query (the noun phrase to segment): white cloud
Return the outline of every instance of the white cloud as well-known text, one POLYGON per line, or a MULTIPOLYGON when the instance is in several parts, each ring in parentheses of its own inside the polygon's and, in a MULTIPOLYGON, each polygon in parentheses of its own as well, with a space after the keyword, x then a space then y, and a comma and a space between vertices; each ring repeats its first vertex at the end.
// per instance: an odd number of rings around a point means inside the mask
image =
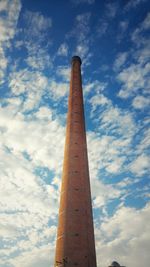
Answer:
POLYGON ((6 69, 8 63, 8 59, 5 57, 4 50, 3 51, 2 47, 0 47, 0 57, 1 59, 0 64, 0 68, 2 71, 6 69))
POLYGON ((1 219, 2 217, 0 232, 5 248, 2 252, 4 258, 7 257, 7 260, 1 261, 6 267, 7 262, 16 266, 37 266, 42 266, 43 263, 47 264, 52 263, 52 256, 49 258, 46 256, 54 251, 54 240, 56 232, 56 226, 54 226, 54 221, 58 212, 58 203, 59 193, 58 185, 56 189, 55 184, 51 185, 52 175, 48 173, 53 170, 58 178, 62 169, 62 164, 64 140, 64 129, 60 124, 58 119, 53 120, 53 114, 52 110, 43 106, 36 113, 25 116, 21 113, 20 106, 22 102, 18 96, 8 100, 4 107, 0 109, 0 124, 1 144, 0 155, 1 169, 0 173, 1 181, 0 187, 1 195, 0 201, 1 219), (42 173, 42 178, 36 169, 46 167, 47 174, 42 173), (9 256, 15 251, 15 256, 9 260, 9 256), (37 255, 40 250, 39 264, 37 261, 37 255), (28 261, 23 260, 28 253, 28 261), (45 253, 45 248, 48 253, 45 253), (45 181, 46 176, 47 182, 45 181))
POLYGON ((68 54, 68 45, 66 43, 62 43, 59 48, 57 54, 61 56, 67 56, 68 54))
POLYGON ((124 166, 123 166, 126 159, 125 154, 125 153, 129 154, 129 147, 128 147, 131 141, 131 137, 121 138, 117 140, 114 136, 110 135, 103 135, 100 137, 95 134, 89 132, 87 141, 88 145, 89 163, 90 168, 91 176, 95 178, 99 176, 99 170, 101 173, 105 168, 105 171, 112 175, 122 172, 124 170, 124 166))
POLYGON ((148 76, 150 73, 150 64, 148 63, 147 63, 143 66, 142 66, 139 64, 133 64, 119 73, 118 76, 119 82, 120 80, 123 84, 123 86, 118 95, 122 98, 127 98, 130 96, 131 96, 141 89, 144 91, 142 92, 147 92, 149 89, 149 81, 148 76))
POLYGON ((89 12, 86 13, 80 14, 76 16, 76 28, 74 33, 77 37, 78 38, 78 42, 77 46, 81 46, 82 47, 86 46, 86 48, 88 43, 86 38, 89 33, 90 29, 90 23, 91 13, 89 12))
POLYGON ((140 95, 139 95, 135 97, 132 102, 132 106, 136 109, 143 109, 149 106, 150 104, 150 99, 140 95))
POLYGON ((47 84, 47 81, 45 77, 40 74, 42 73, 36 72, 32 72, 27 69, 23 69, 18 72, 15 72, 11 73, 10 77, 10 81, 9 86, 11 87, 12 91, 13 94, 17 96, 21 94, 30 91, 36 91, 38 86, 40 90, 41 89, 43 85, 44 89, 47 84), (38 80, 39 82, 39 87, 38 84, 38 80))
POLYGON ((59 83, 54 80, 51 80, 49 84, 49 94, 51 98, 52 96, 53 100, 57 100, 65 96, 66 96, 69 91, 69 84, 64 82, 59 82, 59 83))
POLYGON ((131 38, 135 45, 138 47, 138 46, 143 44, 143 43, 148 39, 143 36, 143 32, 147 31, 150 27, 150 12, 148 13, 147 14, 145 18, 138 26, 133 32, 131 38))
POLYGON ((1 79, 0 83, 1 85, 4 81, 5 77, 5 73, 7 66, 8 62, 8 58, 6 56, 6 49, 10 48, 11 44, 11 40, 14 38, 16 30, 17 24, 18 19, 21 8, 21 4, 19 0, 12 1, 6 0, 2 0, 0 3, 0 11, 5 12, 5 17, 3 16, 0 17, 0 59, 1 57, 0 66, 0 79, 1 79))
POLYGON ((97 134, 94 136, 91 132, 88 138, 88 143, 90 163, 90 169, 94 177, 98 176, 98 171, 104 170, 112 175, 122 173, 126 170, 126 160, 127 162, 131 156, 132 159, 132 151, 131 147, 132 141, 139 128, 136 124, 132 113, 126 111, 121 109, 116 106, 114 108, 112 101, 100 92, 98 94, 96 91, 96 94, 90 98, 89 102, 92 104, 91 117, 95 123, 97 131, 97 134))
POLYGON ((29 115, 29 117, 25 119, 25 116, 19 112, 17 114, 18 107, 15 109, 14 105, 7 105, 7 108, 1 108, 0 112, 0 117, 1 129, 5 129, 2 132, 2 141, 4 146, 9 148, 15 155, 25 152, 27 153, 35 166, 40 166, 47 167, 59 173, 61 169, 62 157, 63 152, 64 134, 64 128, 59 124, 59 120, 52 120, 52 111, 41 107, 38 112, 33 114, 33 117, 29 115), (59 139, 59 145, 55 146, 59 139), (57 139, 55 134, 57 130, 57 139), (57 160, 54 159, 56 155, 57 160), (44 137, 42 136, 44 132, 44 137))
POLYGON ((21 4, 19 0, 14 0, 16 1, 11 2, 8 0, 2 0, 1 3, 1 7, 0 5, 1 11, 6 11, 6 16, 5 20, 3 16, 1 16, 0 21, 0 29, 1 33, 0 38, 0 42, 5 42, 5 45, 8 46, 9 46, 9 41, 14 37, 16 28, 19 15, 21 7, 21 4))
POLYGON ((150 29, 150 12, 149 12, 144 20, 142 24, 142 28, 145 30, 146 30, 150 29))
MULTIPOLYGON (((90 25, 91 13, 89 12, 85 12, 87 13, 79 14, 76 16, 73 29, 67 34, 67 38, 75 38, 76 42, 76 46, 74 52, 74 54, 77 54, 82 57, 82 61, 85 57, 86 61, 88 57, 90 39, 89 37, 90 29, 90 25)), ((90 52, 89 54, 91 54, 90 52)))
POLYGON ((23 253, 19 256, 14 258, 15 259, 10 260, 10 263, 14 265, 12 266, 18 267, 22 266, 23 267, 48 267, 53 265, 54 263, 54 249, 51 244, 47 244, 47 245, 39 247, 36 247, 31 250, 33 251, 28 251, 23 253))
POLYGON ((120 109, 116 107, 110 106, 101 114, 101 127, 105 128, 109 133, 110 131, 113 135, 116 134, 117 134, 123 137, 121 138, 129 137, 133 136, 135 133, 135 123, 132 114, 129 112, 124 112, 120 109))
POLYGON ((130 165, 130 171, 134 173, 135 175, 140 176, 141 176, 148 172, 150 165, 150 160, 148 155, 142 154, 140 155, 136 158, 135 159, 130 165))
POLYGON ((149 219, 150 211, 150 206, 148 203, 147 206, 140 210, 137 210, 133 208, 125 207, 120 207, 114 215, 113 217, 105 219, 100 228, 96 230, 96 240, 97 256, 98 266, 107 266, 115 259, 122 265, 127 266, 131 266, 135 267, 146 266, 149 264, 149 248, 148 244, 150 240, 150 228, 148 223, 149 219))
POLYGON ((32 44, 32 46, 28 45, 27 44, 28 52, 28 56, 26 60, 25 60, 29 67, 30 67, 36 70, 41 71, 42 71, 47 68, 51 68, 52 66, 52 59, 46 50, 42 49, 41 47, 37 47, 37 46, 32 44), (38 54, 37 52, 38 49, 38 54))
POLYGON ((145 40, 144 39, 143 44, 139 49, 138 48, 134 54, 134 58, 136 59, 138 63, 142 65, 148 62, 149 62, 150 57, 150 53, 149 40, 145 40))
MULTIPOLYGON (((27 56, 23 59, 23 63, 26 62, 27 66, 33 69, 38 71, 42 71, 46 69, 47 68, 51 69, 53 65, 53 58, 49 53, 49 48, 52 42, 50 36, 52 25, 52 19, 43 15, 39 12, 24 11, 23 15, 24 21, 23 27, 18 30, 24 34, 24 38, 16 40, 15 46, 17 49, 26 48, 27 52, 27 56)), ((19 34, 18 32, 18 36, 19 38, 19 34)))
POLYGON ((132 142, 140 129, 140 128, 135 122, 133 114, 113 106, 111 100, 105 97, 101 99, 100 97, 94 95, 91 99, 93 105, 92 118, 96 124, 97 134, 94 136, 91 132, 88 136, 88 143, 90 167, 91 172, 93 177, 100 175, 97 172, 99 171, 103 173, 103 169, 106 172, 111 174, 111 177, 115 177, 114 175, 119 174, 132 169, 132 171, 135 175, 136 169, 136 165, 138 165, 140 169, 140 175, 145 174, 148 169, 148 163, 146 158, 143 159, 143 165, 142 162, 138 164, 135 160, 135 164, 131 163, 129 167, 126 163, 132 161, 133 157, 138 157, 139 154, 143 153, 148 144, 148 134, 144 137, 142 133, 139 143, 135 148, 133 152, 132 147, 132 142))
POLYGON ((7 1, 4 1, 4 0, 0 2, 0 9, 1 13, 2 11, 6 11, 7 7, 7 1))
POLYGON ((26 11, 23 14, 23 22, 18 30, 17 34, 17 38, 15 41, 14 46, 19 50, 26 48, 25 49, 27 56, 22 57, 16 60, 15 64, 13 66, 13 70, 14 70, 19 67, 19 63, 25 64, 33 70, 42 71, 53 66, 53 57, 51 57, 49 53, 49 49, 51 42, 50 36, 50 32, 52 25, 52 19, 49 17, 43 16, 40 12, 36 12, 26 11), (22 37, 20 38, 21 34, 23 34, 23 39, 22 37))
MULTIPOLYGON (((53 216, 57 214, 58 199, 57 190, 55 190, 53 186, 46 185, 41 179, 34 174, 34 168, 35 160, 34 163, 27 160, 25 160, 17 150, 17 148, 11 153, 9 153, 3 149, 0 156, 3 169, 1 172, 1 188, 2 192, 1 197, 1 212, 3 212, 2 229, 7 229, 8 238, 10 236, 8 229, 15 231, 16 236, 21 235, 26 231, 28 227, 33 227, 33 225, 35 229, 41 229, 42 225, 47 225, 50 216, 54 217, 53 216), (48 214, 47 211, 52 204, 51 210, 48 214), (18 224, 12 224, 15 220, 18 224), (22 161, 21 162, 18 167, 18 161, 22 161), (1 159, 4 155, 5 160, 1 159), (8 159, 11 162, 8 165, 8 159)), ((2 235, 4 239, 7 235, 2 235)))
POLYGON ((46 77, 41 73, 38 71, 30 71, 27 69, 23 69, 23 70, 12 72, 9 78, 9 85, 14 96, 19 96, 24 94, 25 96, 24 106, 24 110, 28 110, 32 109, 37 106, 38 106, 42 96, 48 85, 48 81, 46 77))
POLYGON ((127 177, 126 178, 122 180, 118 183, 117 182, 117 187, 122 188, 124 188, 131 184, 135 183, 140 180, 136 179, 133 180, 132 178, 128 177, 127 177))
POLYGON ((24 17, 27 27, 26 35, 27 34, 30 40, 31 36, 32 36, 33 39, 35 37, 40 39, 42 34, 48 34, 48 29, 49 31, 52 26, 52 19, 48 17, 44 16, 39 12, 35 12, 27 11, 24 13, 24 17))
POLYGON ((122 157, 119 158, 119 157, 113 159, 113 162, 108 162, 106 165, 106 171, 112 174, 115 174, 120 172, 121 167, 122 167, 125 160, 125 157, 122 156, 122 157))
POLYGON ((102 106, 108 104, 109 104, 110 101, 109 101, 107 97, 106 97, 102 94, 97 94, 92 97, 91 98, 89 101, 89 103, 91 103, 92 107, 92 111, 93 113, 96 109, 98 105, 99 107, 101 105, 102 106))
POLYGON ((116 58, 114 64, 114 70, 117 71, 124 65, 127 59, 128 55, 128 53, 126 52, 122 52, 124 53, 119 53, 116 58))
POLYGON ((122 87, 118 95, 122 98, 126 98, 131 97, 135 95, 140 91, 144 94, 148 94, 149 92, 150 80, 149 78, 150 74, 150 70, 149 57, 150 59, 149 39, 144 37, 143 33, 150 27, 150 14, 148 13, 144 20, 137 27, 132 34, 131 39, 131 40, 136 48, 129 55, 133 58, 135 63, 130 64, 130 65, 122 70, 118 75, 118 80, 122 83, 122 87))
POLYGON ((100 180, 96 179, 92 179, 91 181, 91 185, 93 201, 93 208, 101 208, 106 206, 108 202, 109 202, 114 199, 116 199, 120 197, 122 193, 120 189, 119 191, 115 186, 103 184, 100 180))
POLYGON ((87 54, 89 50, 89 47, 87 43, 85 41, 84 43, 77 45, 75 52, 75 54, 79 55, 81 58, 84 58, 87 54))
POLYGON ((99 20, 98 24, 97 25, 97 33, 99 37, 101 37, 106 34, 108 30, 110 25, 111 25, 111 20, 113 20, 116 15, 118 10, 118 6, 117 2, 112 3, 112 2, 110 3, 105 3, 105 8, 103 14, 103 15, 99 20))
POLYGON ((83 42, 83 40, 84 42, 86 37, 89 32, 90 28, 89 23, 90 23, 91 13, 89 12, 85 12, 87 13, 79 14, 77 15, 75 19, 75 25, 73 29, 70 33, 68 33, 67 37, 73 37, 77 38, 78 42, 79 43, 83 42))
POLYGON ((44 119, 48 120, 52 120, 52 112, 49 108, 45 107, 40 107, 39 109, 35 114, 36 118, 44 120, 44 119))
POLYGON ((94 82, 89 82, 84 85, 83 93, 86 94, 90 93, 93 89, 97 95, 98 94, 99 94, 106 88, 107 84, 107 83, 96 80, 92 81, 94 82))
MULTIPOLYGON (((51 79, 44 76, 42 72, 35 70, 28 70, 28 68, 17 71, 11 73, 9 79, 9 87, 10 87, 13 94, 13 96, 21 96, 24 100, 22 104, 23 106, 23 111, 30 110, 37 108, 42 100, 42 98, 47 92, 47 96, 52 98, 53 100, 57 100, 63 97, 68 93, 69 89, 69 83, 63 82, 57 82, 51 78, 51 79)), ((66 80, 66 78, 69 74, 69 69, 67 68, 61 68, 59 69, 58 70, 58 74, 62 76, 66 80)), ((67 80, 69 80, 69 76, 68 78, 67 80)))
POLYGON ((137 146, 137 150, 139 155, 143 153, 142 152, 146 150, 146 149, 149 150, 150 148, 150 129, 148 128, 146 128, 143 134, 143 137, 141 141, 137 146))
POLYGON ((57 68, 56 74, 61 77, 63 77, 61 78, 65 81, 69 81, 68 82, 70 81, 70 77, 71 73, 70 67, 65 66, 61 66, 57 68))
POLYGON ((140 132, 141 139, 135 147, 133 152, 131 146, 133 139, 138 133, 140 129, 140 125, 136 124, 132 113, 125 111, 113 106, 111 100, 103 96, 97 94, 90 99, 90 101, 92 104, 92 111, 91 116, 95 121, 97 129, 99 130, 98 133, 101 133, 101 139, 97 136, 92 136, 90 140, 89 151, 90 164, 90 168, 94 177, 98 176, 97 171, 105 169, 106 173, 110 173, 111 177, 115 174, 123 173, 129 170, 136 176, 141 176, 147 173, 149 168, 149 161, 146 149, 148 149, 149 139, 149 134, 148 132, 143 135, 140 132), (131 164, 127 164, 128 161, 131 164))

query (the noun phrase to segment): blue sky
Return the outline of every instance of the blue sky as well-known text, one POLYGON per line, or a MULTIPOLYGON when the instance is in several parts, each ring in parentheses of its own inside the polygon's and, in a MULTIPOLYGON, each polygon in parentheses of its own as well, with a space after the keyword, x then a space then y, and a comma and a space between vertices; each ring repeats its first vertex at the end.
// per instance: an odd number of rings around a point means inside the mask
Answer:
POLYGON ((0 130, 1 138, 0 161, 1 166, 0 225, 1 246, 0 267, 53 267, 59 197, 62 167, 70 73, 70 60, 73 55, 79 55, 82 60, 82 72, 89 160, 93 206, 97 259, 98 267, 107 267, 114 259, 128 267, 149 266, 150 221, 149 156, 150 132, 149 128, 150 84, 150 34, 150 4, 148 0, 112 1, 84 0, 48 1, 36 0, 0 0, 0 94, 1 98, 0 115, 0 130))

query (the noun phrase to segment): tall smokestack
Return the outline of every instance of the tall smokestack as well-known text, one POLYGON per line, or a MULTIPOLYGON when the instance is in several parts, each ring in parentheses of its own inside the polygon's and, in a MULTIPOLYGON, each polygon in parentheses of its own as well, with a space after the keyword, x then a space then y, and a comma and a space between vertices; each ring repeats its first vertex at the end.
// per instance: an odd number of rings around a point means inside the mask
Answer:
POLYGON ((82 63, 80 57, 74 55, 71 62, 71 72, 70 91, 68 105, 68 111, 66 135, 63 169, 59 214, 59 219, 56 245, 55 266, 60 267, 96 267, 96 259, 94 235, 92 209, 88 162, 85 123, 84 112, 83 95, 82 91, 81 66, 82 63))

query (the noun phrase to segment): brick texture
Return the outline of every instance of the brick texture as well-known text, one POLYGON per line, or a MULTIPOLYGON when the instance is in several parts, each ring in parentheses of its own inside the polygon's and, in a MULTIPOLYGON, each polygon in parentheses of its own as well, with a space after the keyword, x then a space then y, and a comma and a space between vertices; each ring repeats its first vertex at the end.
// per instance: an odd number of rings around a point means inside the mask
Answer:
POLYGON ((89 174, 87 151, 84 110, 82 89, 81 70, 80 68, 81 64, 81 59, 76 56, 72 58, 71 69, 70 94, 69 94, 67 123, 65 147, 63 169, 60 202, 59 217, 56 246, 55 266, 62 267, 96 267, 96 258, 94 237, 94 233, 92 211, 91 196, 89 174))

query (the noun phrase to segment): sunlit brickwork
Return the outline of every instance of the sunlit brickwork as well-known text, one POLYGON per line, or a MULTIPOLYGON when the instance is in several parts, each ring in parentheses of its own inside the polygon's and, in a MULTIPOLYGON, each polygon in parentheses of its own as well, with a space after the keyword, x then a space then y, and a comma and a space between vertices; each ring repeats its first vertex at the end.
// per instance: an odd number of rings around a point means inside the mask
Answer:
POLYGON ((66 135, 63 169, 60 201, 59 218, 56 246, 55 266, 76 267, 96 267, 96 259, 94 234, 92 210, 88 163, 85 124, 82 88, 81 69, 81 59, 77 56, 73 56, 71 64, 71 72, 70 91, 68 105, 68 111, 66 135))

